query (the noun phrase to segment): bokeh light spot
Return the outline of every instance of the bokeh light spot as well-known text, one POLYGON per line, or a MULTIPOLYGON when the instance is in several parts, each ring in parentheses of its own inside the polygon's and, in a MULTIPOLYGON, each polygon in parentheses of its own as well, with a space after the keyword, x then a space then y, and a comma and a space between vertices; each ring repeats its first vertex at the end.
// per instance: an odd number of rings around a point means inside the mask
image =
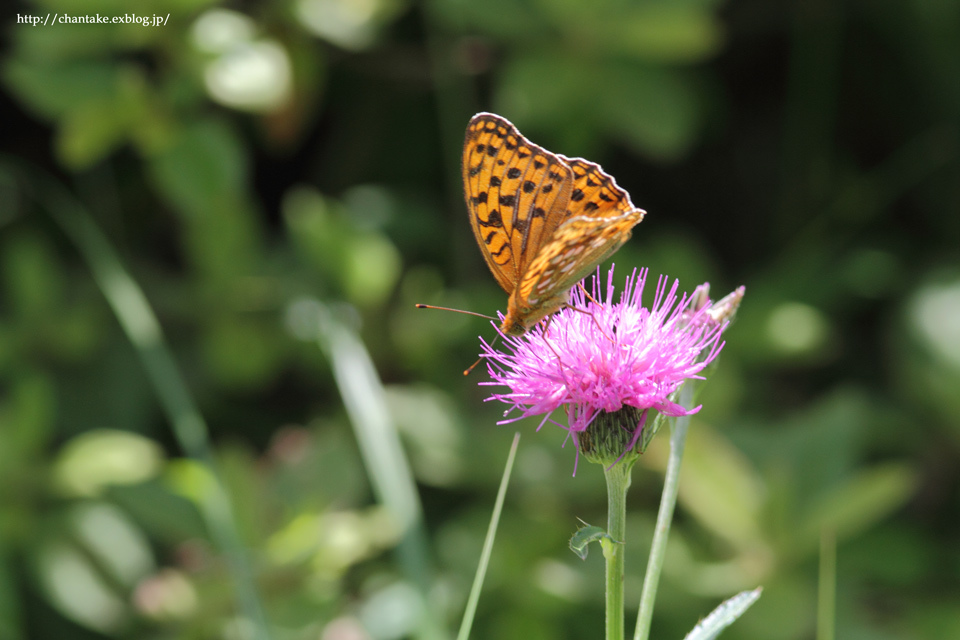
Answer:
POLYGON ((828 322, 820 311, 809 305, 796 302, 786 302, 777 306, 770 315, 767 324, 767 334, 772 345, 782 352, 790 354, 800 354, 814 351, 823 346, 826 340, 828 332, 828 322))

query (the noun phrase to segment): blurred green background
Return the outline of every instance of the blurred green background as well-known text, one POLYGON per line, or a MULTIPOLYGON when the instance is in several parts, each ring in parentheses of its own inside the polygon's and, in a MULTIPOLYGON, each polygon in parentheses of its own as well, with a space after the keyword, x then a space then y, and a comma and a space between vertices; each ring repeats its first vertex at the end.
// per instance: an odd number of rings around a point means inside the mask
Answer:
MULTIPOLYGON (((723 638, 781 640, 815 637, 819 538, 825 530, 837 537, 837 637, 849 640, 960 638, 960 3, 949 0, 836 1, 700 0, 297 0, 221 3, 208 0, 40 0, 6 3, 2 10, 0 209, 0 638, 257 638, 348 640, 451 637, 459 622, 514 429, 496 425, 504 407, 483 402, 485 371, 461 377, 492 330, 483 319, 413 308, 418 301, 490 313, 506 305, 471 236, 458 180, 464 126, 476 110, 495 110, 549 150, 599 161, 649 214, 615 259, 621 274, 639 265, 680 279, 684 291, 710 280, 716 298, 744 283, 748 293, 692 427, 675 525, 653 625, 655 638, 679 638, 727 595, 763 584, 764 596, 723 638), (74 15, 169 17, 164 27, 133 24, 28 26, 18 16, 74 15), (233 503, 230 513, 208 463, 213 460, 233 503)), ((565 548, 578 519, 602 525, 606 502, 600 470, 583 463, 573 478, 574 451, 557 427, 533 433, 533 421, 516 425, 524 435, 472 637, 519 639, 599 638, 603 622, 602 560, 596 552, 583 563, 565 548)), ((666 457, 661 436, 638 465, 630 498, 627 601, 636 607, 666 457)))

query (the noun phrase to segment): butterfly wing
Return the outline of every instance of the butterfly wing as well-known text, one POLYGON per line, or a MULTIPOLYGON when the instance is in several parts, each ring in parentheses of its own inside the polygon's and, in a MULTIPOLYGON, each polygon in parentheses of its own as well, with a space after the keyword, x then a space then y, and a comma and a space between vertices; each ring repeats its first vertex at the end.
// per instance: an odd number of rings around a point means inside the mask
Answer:
POLYGON ((513 295, 521 276, 527 272, 532 261, 566 217, 567 205, 573 189, 573 175, 569 166, 556 155, 530 142, 507 120, 493 114, 481 113, 473 117, 467 127, 462 160, 462 171, 466 203, 473 232, 489 267, 503 289, 513 295))
POLYGON ((606 218, 584 215, 576 216, 565 221, 538 254, 520 283, 515 294, 517 308, 527 311, 533 322, 559 308, 566 299, 566 293, 627 241, 631 236, 631 229, 643 219, 645 211, 638 209, 606 218), (544 310, 536 318, 530 312, 534 309, 544 310))
POLYGON ((572 190, 568 207, 570 212, 568 217, 580 215, 603 218, 612 217, 618 214, 638 210, 631 201, 628 193, 617 185, 615 179, 604 171, 598 164, 579 158, 568 158, 562 155, 557 156, 571 168, 573 179, 572 190))
POLYGON ((567 291, 595 269, 597 265, 618 250, 631 236, 631 229, 643 219, 645 211, 634 206, 627 193, 617 185, 614 179, 603 171, 599 165, 582 159, 559 156, 570 167, 574 177, 568 208, 568 215, 537 254, 522 277, 514 296, 514 304, 529 315, 542 317, 564 303, 567 291), (534 314, 529 312, 538 308, 544 313, 534 314))

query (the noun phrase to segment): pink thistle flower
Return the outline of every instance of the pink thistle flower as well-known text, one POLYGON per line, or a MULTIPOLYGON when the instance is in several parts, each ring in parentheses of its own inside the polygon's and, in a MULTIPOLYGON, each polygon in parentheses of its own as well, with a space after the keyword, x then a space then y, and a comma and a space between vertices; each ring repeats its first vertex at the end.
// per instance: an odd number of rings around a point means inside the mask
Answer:
MULTIPOLYGON (((482 340, 482 350, 492 381, 479 384, 508 387, 508 391, 491 395, 487 400, 497 400, 510 405, 504 416, 519 411, 519 415, 503 419, 499 425, 536 415, 543 415, 538 431, 557 408, 565 407, 568 421, 566 428, 587 457, 606 464, 615 463, 634 450, 651 410, 666 416, 692 415, 701 407, 687 409, 673 401, 685 380, 702 379, 701 371, 716 358, 725 343, 720 341, 732 311, 718 314, 711 306, 706 283, 689 295, 678 295, 679 282, 659 277, 651 308, 642 307, 641 299, 649 270, 635 271, 627 278, 618 302, 614 302, 613 267, 607 277, 605 296, 601 294, 599 270, 593 281, 593 302, 581 288, 573 291, 570 308, 564 308, 551 318, 545 333, 542 323, 520 337, 503 336, 502 351, 482 340)), ((735 297, 733 312, 743 294, 742 288, 724 300, 735 297)))

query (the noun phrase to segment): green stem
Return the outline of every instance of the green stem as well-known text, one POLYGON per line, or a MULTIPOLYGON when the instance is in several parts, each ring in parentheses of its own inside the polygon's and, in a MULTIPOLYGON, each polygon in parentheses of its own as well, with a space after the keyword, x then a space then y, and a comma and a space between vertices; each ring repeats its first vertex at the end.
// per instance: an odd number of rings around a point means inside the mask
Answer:
POLYGON ((816 640, 834 640, 835 636, 836 579, 836 539, 833 531, 826 528, 821 531, 817 622, 817 631, 816 640))
MULTIPOLYGON (((690 418, 686 416, 676 417, 672 426, 670 444, 670 452, 654 536, 651 546, 640 603, 634 640, 648 640, 656 595, 678 491, 680 467, 690 418)), ((692 402, 693 388, 689 381, 681 391, 680 404, 687 409, 692 402)))
POLYGON ((606 640, 624 640, 624 587, 626 504, 626 496, 631 480, 630 472, 633 461, 617 463, 605 470, 608 498, 608 522, 607 533, 613 541, 603 546, 606 563, 606 640))

